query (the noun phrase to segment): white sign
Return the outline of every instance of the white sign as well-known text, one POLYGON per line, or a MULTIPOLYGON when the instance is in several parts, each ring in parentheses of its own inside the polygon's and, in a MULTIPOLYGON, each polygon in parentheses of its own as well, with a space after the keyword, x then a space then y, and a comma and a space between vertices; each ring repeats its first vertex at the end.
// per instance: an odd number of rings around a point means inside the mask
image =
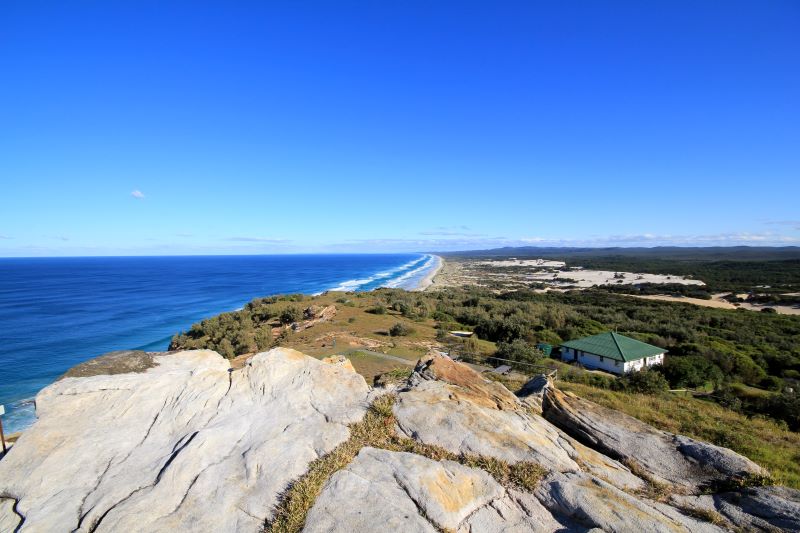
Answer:
POLYGON ((3 405, 0 405, 0 416, 4 415, 5 414, 5 410, 3 405))

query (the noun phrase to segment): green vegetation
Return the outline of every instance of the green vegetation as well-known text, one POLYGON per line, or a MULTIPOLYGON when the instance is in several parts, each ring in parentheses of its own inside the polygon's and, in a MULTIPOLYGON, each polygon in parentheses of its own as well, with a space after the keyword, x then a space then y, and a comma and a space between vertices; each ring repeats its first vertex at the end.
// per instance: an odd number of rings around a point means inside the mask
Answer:
POLYGON ((666 295, 680 297, 687 297, 710 300, 712 295, 708 287, 704 286, 669 283, 661 284, 651 283, 636 284, 602 285, 597 288, 612 293, 636 295, 666 295))
POLYGON ((214 350, 228 358, 267 349, 274 344, 273 327, 302 320, 302 310, 291 302, 303 301, 303 295, 287 295, 256 299, 247 304, 242 310, 221 314, 192 325, 188 331, 174 335, 169 350, 206 348, 214 350))
MULTIPOLYGON (((495 293, 487 289, 449 289, 445 291, 415 293, 385 289, 368 293, 319 295, 300 303, 297 296, 254 299, 240 311, 222 314, 194 325, 186 332, 175 336, 171 348, 211 348, 229 357, 282 345, 319 357, 340 353, 347 354, 357 371, 368 380, 402 381, 406 379, 414 362, 432 347, 475 362, 492 363, 491 356, 520 362, 519 370, 531 374, 531 364, 558 369, 559 387, 598 403, 618 409, 662 429, 691 436, 734 449, 772 471, 778 481, 800 489, 800 434, 789 430, 799 429, 800 317, 718 309, 636 299, 599 290, 539 294, 529 290, 495 293), (612 330, 670 349, 664 367, 620 378, 598 371, 589 371, 545 357, 535 349, 540 341, 556 345, 565 340, 612 330), (289 307, 298 310, 310 305, 337 305, 335 319, 295 333, 279 319, 289 307), (667 382, 672 389, 697 389, 702 398, 664 392, 667 382), (392 337, 386 333, 399 323, 410 334, 392 337), (453 337, 449 332, 455 330, 474 331, 471 338, 453 337), (409 365, 381 356, 377 351, 407 360, 409 365)), ((512 387, 522 384, 503 376, 488 375, 512 387)))
MULTIPOLYGON (((800 316, 725 310, 630 298, 600 290, 538 293, 529 289, 497 293, 477 288, 418 293, 411 293, 396 289, 384 289, 347 298, 349 305, 339 304, 340 324, 313 328, 314 332, 349 330, 359 337, 373 339, 383 352, 415 360, 428 350, 420 341, 434 342, 454 356, 491 364, 511 361, 530 371, 530 365, 554 364, 536 349, 537 343, 559 344, 563 341, 612 330, 670 350, 666 362, 656 375, 618 379, 606 374, 564 370, 562 378, 613 390, 659 391, 665 388, 714 391, 709 399, 745 414, 770 416, 785 422, 790 429, 800 430, 800 316), (447 333, 452 330, 473 330, 473 338, 457 338, 447 333), (752 395, 753 389, 763 391, 764 395, 752 395)), ((264 350, 273 345, 292 346, 312 354, 327 355, 337 352, 332 345, 315 344, 309 334, 296 334, 281 325, 303 318, 297 295, 256 299, 239 311, 207 319, 174 338, 170 349, 211 348, 228 357, 264 350)), ((390 367, 379 358, 372 356, 359 363, 368 380, 390 367)), ((327 305, 342 299, 340 294, 310 298, 309 303, 327 305)))
POLYGON ((283 309, 279 315, 279 319, 282 324, 291 324, 297 322, 301 320, 303 315, 301 310, 295 306, 290 306, 283 309))
POLYGON ((389 335, 393 337, 404 336, 408 335, 413 333, 413 329, 409 327, 405 324, 401 322, 396 322, 389 330, 389 335))

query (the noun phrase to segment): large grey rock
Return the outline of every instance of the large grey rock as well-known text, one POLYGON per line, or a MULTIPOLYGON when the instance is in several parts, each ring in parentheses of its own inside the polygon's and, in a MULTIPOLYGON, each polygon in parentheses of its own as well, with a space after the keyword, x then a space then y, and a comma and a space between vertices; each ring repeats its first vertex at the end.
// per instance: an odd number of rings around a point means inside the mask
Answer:
MULTIPOLYGON (((277 349, 254 356, 243 369, 229 373, 227 360, 206 349, 152 357, 155 364, 136 373, 105 375, 89 372, 83 377, 67 377, 46 388, 36 397, 38 419, 0 463, 0 495, 18 500, 15 511, 25 518, 19 531, 259 531, 287 484, 304 473, 308 464, 348 438, 348 425, 363 417, 368 388, 363 378, 338 366, 327 365, 293 350, 277 349)), ((0 510, 2 529, 18 519, 4 498, 0 510)))
POLYGON ((11 532, 16 531, 19 525, 22 521, 22 517, 17 514, 15 508, 17 501, 11 498, 0 497, 0 532, 11 532))
POLYGON ((737 492, 714 495, 714 503, 719 512, 725 516, 733 523, 751 530, 774 531, 800 531, 800 491, 784 487, 764 487, 750 488, 737 492))
POLYGON ((308 515, 304 529, 305 533, 340 532, 353 533, 370 532, 380 529, 427 532, 439 530, 458 531, 555 531, 564 528, 530 495, 527 504, 535 510, 531 512, 524 507, 486 472, 448 461, 437 462, 414 454, 364 448, 349 466, 333 475, 325 486, 308 515))
POLYGON ((587 528, 597 528, 607 532, 635 532, 644 531, 658 533, 692 532, 697 533, 717 533, 725 530, 706 522, 702 522, 681 514, 667 505, 663 511, 657 503, 635 497, 595 477, 582 473, 569 473, 563 474, 555 472, 549 475, 536 490, 536 496, 552 514, 567 516, 587 528))
POLYGON ((459 388, 440 381, 425 381, 408 391, 401 392, 395 404, 394 411, 399 429, 406 435, 427 444, 438 445, 454 453, 476 454, 495 457, 508 462, 535 461, 550 469, 560 471, 576 471, 580 469, 561 444, 559 431, 542 418, 529 416, 522 411, 503 411, 484 406, 459 397, 459 388))
POLYGON ((580 532, 585 532, 586 528, 572 522, 569 518, 560 515, 557 520, 539 501, 534 495, 509 489, 506 496, 493 501, 478 510, 468 518, 457 531, 457 533, 527 533, 532 531, 539 532, 557 532, 561 533, 580 532))
POLYGON ((529 413, 519 406, 516 410, 493 408, 494 400, 485 400, 471 391, 465 394, 462 387, 441 381, 424 380, 399 393, 394 409, 398 430, 404 435, 424 443, 442 447, 453 453, 490 456, 511 463, 530 461, 538 463, 547 469, 562 472, 578 472, 584 468, 623 488, 639 489, 645 484, 621 464, 581 445, 540 416, 529 413))
POLYGON ((433 352, 418 361, 408 381, 409 387, 415 387, 427 381, 445 382, 454 386, 453 390, 458 392, 458 396, 471 402, 486 407, 502 410, 516 410, 520 407, 520 403, 516 396, 500 383, 488 380, 465 364, 457 362, 445 355, 433 352))
POLYGON ((679 490, 696 494, 705 488, 729 482, 733 478, 744 478, 750 476, 766 476, 767 472, 748 459, 728 449, 659 430, 623 413, 602 407, 589 401, 548 388, 543 404, 543 415, 550 421, 581 442, 615 459, 637 464, 655 481, 671 484, 679 490))
POLYGON ((524 384, 516 394, 521 400, 522 405, 531 411, 537 414, 542 414, 542 404, 545 392, 548 388, 552 387, 552 382, 546 375, 542 374, 536 376, 524 384))

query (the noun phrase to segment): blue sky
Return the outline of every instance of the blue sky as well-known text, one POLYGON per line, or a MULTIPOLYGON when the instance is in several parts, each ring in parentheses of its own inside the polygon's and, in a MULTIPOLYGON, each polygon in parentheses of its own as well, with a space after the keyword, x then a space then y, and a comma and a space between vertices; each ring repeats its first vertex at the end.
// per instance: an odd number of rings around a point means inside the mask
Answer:
POLYGON ((3 2, 0 9, 0 241, 1 256, 447 250, 513 245, 800 244, 800 3, 792 0, 757 2, 236 2, 3 2))

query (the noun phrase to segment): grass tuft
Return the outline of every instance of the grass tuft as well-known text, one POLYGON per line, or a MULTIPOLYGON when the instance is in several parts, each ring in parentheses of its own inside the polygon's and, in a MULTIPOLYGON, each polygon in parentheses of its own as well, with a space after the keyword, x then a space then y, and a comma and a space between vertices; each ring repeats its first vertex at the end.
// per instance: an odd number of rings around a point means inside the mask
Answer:
POLYGON ((644 488, 634 491, 634 495, 661 502, 667 502, 672 494, 677 491, 677 489, 657 480, 636 461, 629 458, 623 458, 620 462, 625 466, 636 476, 643 480, 646 484, 644 488))
POLYGON ((672 505, 680 510, 684 514, 693 518, 713 524, 720 527, 729 527, 730 525, 729 521, 719 513, 713 510, 701 508, 689 505, 681 505, 671 501, 672 505))
POLYGON ((362 420, 349 426, 351 437, 328 454, 312 462, 304 475, 289 485, 280 498, 280 502, 274 511, 272 520, 266 523, 263 531, 271 533, 295 533, 302 530, 307 514, 327 481, 334 473, 348 465, 362 448, 367 446, 392 451, 413 453, 436 461, 449 460, 486 471, 505 487, 528 491, 533 490, 547 471, 536 463, 524 462, 511 465, 498 459, 475 455, 457 455, 437 446, 420 443, 414 440, 397 434, 395 430, 396 423, 393 415, 394 395, 387 394, 378 398, 371 404, 362 420))

